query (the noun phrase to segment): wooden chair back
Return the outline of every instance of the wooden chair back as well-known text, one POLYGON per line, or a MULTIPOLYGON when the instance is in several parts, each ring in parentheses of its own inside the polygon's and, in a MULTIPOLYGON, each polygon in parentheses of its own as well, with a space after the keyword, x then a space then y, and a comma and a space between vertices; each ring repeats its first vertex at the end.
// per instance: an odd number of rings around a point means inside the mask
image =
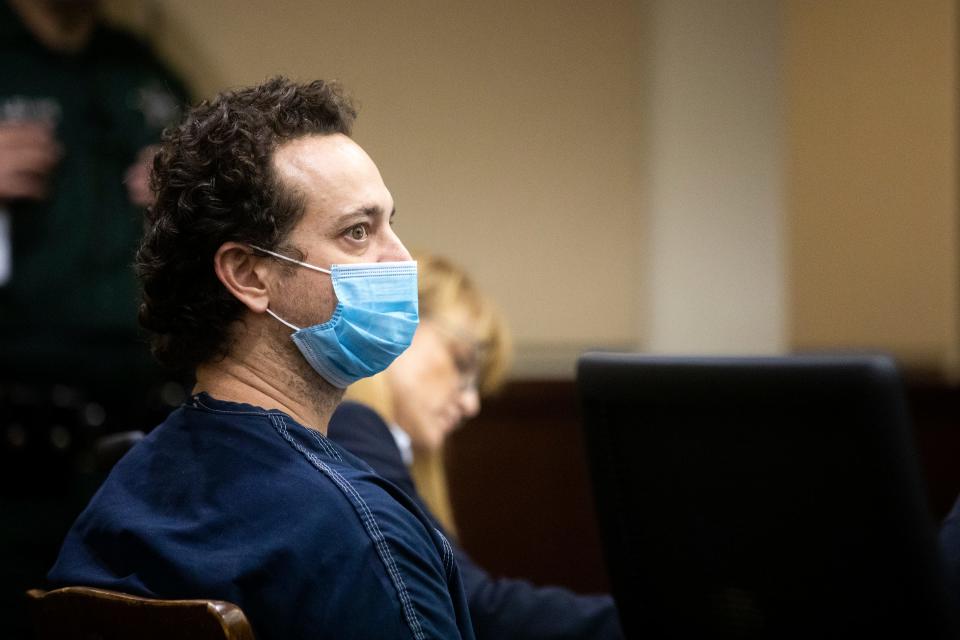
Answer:
POLYGON ((34 588, 27 593, 36 640, 174 640, 254 640, 254 635, 246 617, 240 608, 228 602, 213 600, 160 600, 89 587, 73 586, 46 592, 34 588))

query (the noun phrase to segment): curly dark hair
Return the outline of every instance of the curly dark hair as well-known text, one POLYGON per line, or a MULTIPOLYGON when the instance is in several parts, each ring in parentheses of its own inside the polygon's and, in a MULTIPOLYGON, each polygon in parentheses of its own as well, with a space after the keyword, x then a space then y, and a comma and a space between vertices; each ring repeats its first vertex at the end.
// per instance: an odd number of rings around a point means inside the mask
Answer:
POLYGON ((302 195, 281 184, 271 165, 274 149, 287 141, 313 134, 349 133, 357 110, 336 83, 317 81, 302 85, 278 76, 257 86, 228 91, 189 110, 181 124, 164 132, 161 147, 154 160, 151 186, 157 197, 148 214, 145 232, 134 263, 144 291, 138 320, 151 334, 151 351, 161 363, 172 368, 185 370, 226 354, 229 348, 229 326, 242 316, 243 305, 226 290, 214 272, 213 257, 223 242, 234 241, 277 249, 305 212, 302 195))

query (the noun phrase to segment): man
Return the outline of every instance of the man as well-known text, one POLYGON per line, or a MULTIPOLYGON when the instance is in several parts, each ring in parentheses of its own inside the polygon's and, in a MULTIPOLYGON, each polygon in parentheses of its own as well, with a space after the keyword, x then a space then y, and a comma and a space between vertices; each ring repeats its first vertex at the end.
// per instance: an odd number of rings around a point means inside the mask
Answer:
POLYGON ((249 616, 258 638, 473 638, 457 566, 448 543, 406 495, 323 436, 330 416, 348 383, 383 369, 409 344, 417 324, 416 269, 391 226, 394 204, 374 163, 349 136, 355 111, 335 86, 319 81, 302 86, 278 77, 256 87, 226 93, 195 108, 178 129, 167 133, 154 165, 156 200, 136 263, 145 293, 140 322, 153 333, 153 353, 166 364, 196 368, 195 395, 122 459, 69 533, 49 579, 54 585, 85 584, 162 597, 213 597, 237 603, 249 616))

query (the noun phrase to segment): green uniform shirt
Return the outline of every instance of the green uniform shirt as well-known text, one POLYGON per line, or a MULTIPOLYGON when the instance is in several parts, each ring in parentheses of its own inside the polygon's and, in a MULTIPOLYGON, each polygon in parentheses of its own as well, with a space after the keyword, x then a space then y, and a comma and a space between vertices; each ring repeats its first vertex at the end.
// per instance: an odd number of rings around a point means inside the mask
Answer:
POLYGON ((65 153, 52 177, 50 196, 45 202, 7 202, 11 223, 12 271, 10 280, 0 288, 0 376, 10 378, 36 373, 48 377, 52 372, 65 381, 84 377, 94 370, 123 375, 116 367, 147 367, 147 347, 137 330, 136 317, 139 296, 131 265, 143 225, 143 210, 131 204, 122 178, 142 147, 158 142, 161 129, 177 120, 186 95, 182 86, 141 41, 126 33, 99 24, 84 51, 74 54, 53 53, 36 41, 6 4, 0 2, 0 119, 45 118, 56 122, 56 136, 65 153))

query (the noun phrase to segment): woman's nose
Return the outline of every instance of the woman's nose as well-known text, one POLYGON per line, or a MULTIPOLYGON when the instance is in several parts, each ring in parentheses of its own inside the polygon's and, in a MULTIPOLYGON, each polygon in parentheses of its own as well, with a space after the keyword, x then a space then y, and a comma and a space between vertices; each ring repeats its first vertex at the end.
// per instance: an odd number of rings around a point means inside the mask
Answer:
POLYGON ((464 418, 472 418, 478 414, 481 406, 479 393, 475 385, 471 385, 464 389, 460 392, 459 401, 462 414, 464 418))

